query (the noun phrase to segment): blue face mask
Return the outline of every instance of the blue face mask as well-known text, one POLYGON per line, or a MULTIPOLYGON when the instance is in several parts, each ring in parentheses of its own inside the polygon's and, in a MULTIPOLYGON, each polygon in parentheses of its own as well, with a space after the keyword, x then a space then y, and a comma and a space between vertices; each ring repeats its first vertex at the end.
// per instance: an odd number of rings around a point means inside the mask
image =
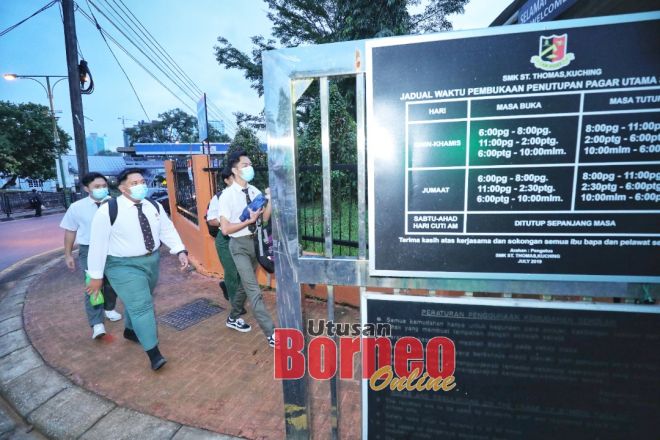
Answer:
POLYGON ((134 186, 130 187, 130 191, 131 197, 132 198, 136 200, 142 200, 147 196, 148 192, 148 187, 144 184, 139 184, 134 186))
POLYGON ((241 169, 241 176, 246 182, 250 182, 254 177, 255 174, 254 169, 251 165, 247 167, 241 169))
POLYGON ((108 188, 94 188, 96 189, 92 189, 91 194, 93 198, 100 201, 101 200, 105 199, 108 195, 108 188))

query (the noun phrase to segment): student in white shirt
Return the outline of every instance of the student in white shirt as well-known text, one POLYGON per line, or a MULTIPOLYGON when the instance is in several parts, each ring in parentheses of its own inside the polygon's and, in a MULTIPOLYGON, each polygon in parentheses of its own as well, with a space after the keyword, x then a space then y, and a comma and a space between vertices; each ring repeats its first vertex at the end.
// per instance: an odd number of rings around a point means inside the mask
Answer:
MULTIPOLYGON (((222 231, 218 230, 214 240, 217 254, 223 268, 224 278, 219 284, 223 292, 225 298, 231 303, 238 285, 240 281, 238 273, 229 248, 230 237, 223 234, 222 231)), ((211 198, 206 218, 209 227, 214 227, 219 229, 220 225, 219 216, 219 199, 221 192, 211 198)), ((225 166, 218 175, 223 181, 225 185, 225 189, 230 187, 233 183, 233 176, 231 170, 225 166)), ((242 309, 241 315, 246 314, 246 310, 242 309)))
POLYGON ((125 323, 124 338, 140 343, 150 359, 152 370, 158 370, 167 362, 158 349, 157 327, 154 313, 152 293, 157 283, 159 272, 159 248, 162 241, 170 248, 170 254, 176 254, 183 270, 189 266, 186 249, 173 225, 160 203, 145 199, 148 191, 141 169, 127 169, 118 176, 119 188, 122 194, 115 202, 102 205, 92 222, 87 274, 91 277, 87 292, 96 292, 101 286, 104 273, 125 305, 125 323), (112 220, 113 210, 116 217, 112 220))
MULTIPOLYGON (((106 177, 96 172, 91 172, 82 177, 81 182, 84 190, 89 196, 73 203, 68 209, 59 226, 64 230, 64 241, 65 261, 68 268, 74 272, 76 265, 72 254, 74 243, 78 242, 79 252, 79 262, 84 272, 87 268, 87 261, 91 223, 96 212, 103 201, 108 198, 108 187, 106 177)), ((90 302, 88 294, 84 293, 84 303, 88 322, 92 330, 92 338, 96 339, 105 335, 104 316, 113 321, 121 320, 122 316, 114 310, 116 303, 116 293, 104 278, 103 289, 104 303, 94 306, 90 302)))
POLYGON ((261 290, 257 281, 255 271, 258 265, 254 243, 255 224, 262 215, 265 222, 269 220, 271 212, 271 203, 256 211, 250 211, 250 217, 244 221, 240 221, 240 216, 248 204, 248 200, 253 201, 262 192, 248 183, 254 178, 254 171, 251 161, 243 150, 232 154, 229 159, 228 164, 234 177, 234 183, 222 192, 219 202, 219 217, 222 233, 231 237, 229 245, 232 256, 240 277, 240 282, 231 303, 232 307, 226 325, 238 331, 247 332, 251 330, 251 326, 246 323, 239 316, 247 298, 250 303, 253 314, 267 338, 268 343, 271 347, 275 347, 274 332, 274 323, 264 304, 261 290))

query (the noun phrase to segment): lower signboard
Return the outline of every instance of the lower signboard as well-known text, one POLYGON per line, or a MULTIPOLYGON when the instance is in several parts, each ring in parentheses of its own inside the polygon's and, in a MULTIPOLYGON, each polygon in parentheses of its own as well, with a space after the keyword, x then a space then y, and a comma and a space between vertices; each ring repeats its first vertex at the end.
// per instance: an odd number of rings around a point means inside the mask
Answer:
MULTIPOLYGON (((557 303, 528 300, 397 296, 367 293, 362 300, 362 323, 389 324, 393 359, 401 355, 403 349, 396 344, 405 337, 415 338, 427 347, 435 337, 453 342, 454 352, 453 385, 444 390, 424 389, 420 391, 411 386, 400 391, 394 386, 384 386, 384 380, 363 379, 363 438, 376 439, 595 439, 657 439, 660 433, 660 307, 612 304, 557 303)), ((420 362, 412 352, 408 354, 408 365, 448 365, 450 350, 434 351, 441 359, 430 360, 426 349, 420 362)))

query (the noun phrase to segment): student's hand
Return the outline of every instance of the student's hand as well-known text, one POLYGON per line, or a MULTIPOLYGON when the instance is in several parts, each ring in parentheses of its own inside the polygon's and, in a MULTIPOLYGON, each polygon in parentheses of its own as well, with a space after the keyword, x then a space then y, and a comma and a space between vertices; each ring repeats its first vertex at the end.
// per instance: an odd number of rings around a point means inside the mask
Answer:
POLYGON ((100 291, 102 287, 103 280, 102 278, 100 279, 90 279, 89 283, 86 288, 86 291, 88 295, 92 294, 96 294, 100 291))
POLYGON ((259 217, 263 212, 263 208, 258 209, 260 210, 254 211, 253 211, 248 208, 250 215, 249 223, 255 223, 259 217))
POLYGON ((185 270, 189 266, 189 262, 187 254, 184 252, 180 253, 179 252, 178 258, 181 265, 181 270, 185 270))
POLYGON ((66 256, 65 257, 65 263, 68 268, 70 271, 74 271, 75 269, 75 260, 72 255, 68 255, 66 256))

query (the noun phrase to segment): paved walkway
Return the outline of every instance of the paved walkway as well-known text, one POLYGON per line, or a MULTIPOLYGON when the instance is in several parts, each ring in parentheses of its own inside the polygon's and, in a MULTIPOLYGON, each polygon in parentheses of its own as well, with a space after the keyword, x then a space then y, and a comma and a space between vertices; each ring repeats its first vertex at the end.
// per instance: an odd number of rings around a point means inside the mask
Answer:
MULTIPOLYGON (((240 333, 225 327, 228 305, 218 292, 217 281, 192 272, 179 272, 174 257, 162 253, 160 282, 154 295, 158 317, 198 298, 207 298, 226 310, 180 332, 159 323, 160 348, 169 363, 155 374, 149 369, 147 357, 138 346, 122 338, 123 322, 106 323, 108 335, 101 340, 92 340, 81 305, 81 273, 72 274, 66 270, 61 258, 43 257, 22 268, 24 276, 17 281, 3 284, 0 276, 0 351, 0 391, 21 415, 49 438, 226 439, 230 438, 269 439, 284 439, 282 383, 273 379, 273 352, 250 313, 246 319, 254 328, 251 333, 240 333)), ((359 438, 360 420, 360 401, 359 380, 341 381, 342 438, 359 438)), ((329 382, 311 382, 314 438, 328 438, 330 430, 329 382)), ((324 317, 326 303, 307 300, 306 307, 308 317, 324 317)), ((358 311, 338 306, 335 320, 358 322, 358 311)), ((274 292, 265 292, 265 302, 275 317, 274 292)))

